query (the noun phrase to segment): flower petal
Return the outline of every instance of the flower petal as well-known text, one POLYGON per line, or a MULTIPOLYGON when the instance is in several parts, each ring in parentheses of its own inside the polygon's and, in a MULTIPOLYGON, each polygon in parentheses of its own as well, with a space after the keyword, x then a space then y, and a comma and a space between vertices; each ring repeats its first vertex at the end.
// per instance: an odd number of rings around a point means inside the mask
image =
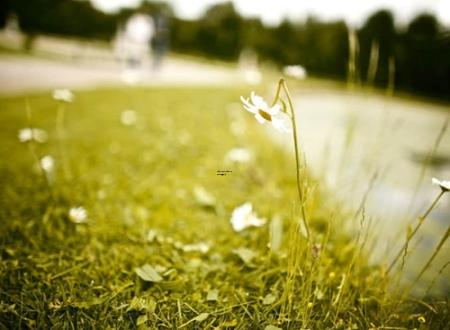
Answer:
POLYGON ((249 107, 245 105, 243 105, 244 109, 245 109, 251 113, 255 114, 256 112, 257 114, 257 109, 254 107, 253 106, 249 107))
POLYGON ((432 178, 432 182, 434 185, 438 185, 442 190, 443 192, 447 192, 450 191, 450 180, 448 181, 444 180, 440 180, 436 178, 432 178))
POLYGON ((272 118, 272 125, 277 129, 282 132, 291 133, 292 131, 292 125, 289 119, 286 115, 278 115, 272 118))
POLYGON ((249 100, 241 96, 241 102, 243 103, 243 107, 248 111, 252 113, 256 113, 257 112, 257 108, 252 104, 249 101, 249 100))
POLYGON ((268 110, 267 108, 267 112, 271 114, 273 116, 279 114, 281 110, 281 106, 279 104, 275 104, 274 106, 269 108, 268 110))
POLYGON ((251 100, 255 107, 260 108, 267 109, 268 105, 267 104, 262 97, 258 95, 253 91, 251 93, 251 100))
POLYGON ((266 121, 266 119, 262 117, 258 112, 256 115, 255 113, 255 117, 257 121, 261 124, 264 124, 266 121))

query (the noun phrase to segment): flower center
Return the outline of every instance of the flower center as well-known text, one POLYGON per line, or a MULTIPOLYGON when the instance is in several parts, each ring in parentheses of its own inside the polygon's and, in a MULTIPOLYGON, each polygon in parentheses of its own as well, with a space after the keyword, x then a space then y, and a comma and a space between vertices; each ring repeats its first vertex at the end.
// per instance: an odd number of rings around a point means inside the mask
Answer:
POLYGON ((268 113, 265 111, 261 109, 258 109, 258 112, 260 116, 264 118, 264 119, 268 121, 272 121, 272 116, 268 113))

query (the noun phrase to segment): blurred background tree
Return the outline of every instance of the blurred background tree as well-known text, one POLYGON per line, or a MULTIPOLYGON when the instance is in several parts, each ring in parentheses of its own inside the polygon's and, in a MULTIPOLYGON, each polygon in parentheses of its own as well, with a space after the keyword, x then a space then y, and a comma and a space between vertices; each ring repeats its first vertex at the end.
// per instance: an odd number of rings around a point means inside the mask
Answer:
MULTIPOLYGON (((285 20, 275 27, 263 25, 259 18, 242 18, 231 3, 222 3, 211 6, 198 20, 184 20, 176 17, 169 5, 163 2, 144 2, 136 9, 124 9, 114 14, 107 14, 93 8, 89 0, 1 0, 0 5, 0 25, 4 26, 9 14, 16 14, 20 27, 27 36, 24 48, 31 48, 34 37, 38 34, 47 34, 92 39, 111 40, 121 24, 136 11, 143 11, 150 14, 163 13, 168 18, 171 31, 170 36, 170 45, 174 52, 193 54, 230 61, 236 61, 243 50, 249 48, 257 53, 261 61, 270 61, 281 67, 285 65, 299 64, 305 67, 310 75, 342 80, 347 79, 348 47, 348 27, 344 21, 323 22, 311 17, 302 23, 285 20)), ((450 33, 430 14, 420 14, 404 27, 397 30, 392 13, 386 10, 380 10, 369 17, 357 32, 360 47, 359 72, 363 83, 384 88, 388 85, 390 61, 395 63, 395 88, 445 99, 450 99, 450 33)))

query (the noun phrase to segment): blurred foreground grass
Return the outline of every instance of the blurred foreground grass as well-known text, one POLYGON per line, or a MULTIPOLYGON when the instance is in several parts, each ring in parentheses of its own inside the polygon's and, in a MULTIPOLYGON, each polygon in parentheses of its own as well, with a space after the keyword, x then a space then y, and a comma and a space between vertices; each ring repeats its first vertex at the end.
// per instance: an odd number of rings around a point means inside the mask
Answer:
POLYGON ((1 197, 0 258, 0 323, 2 328, 184 328, 289 329, 312 328, 360 329, 397 327, 439 329, 448 325, 448 303, 399 300, 388 292, 389 280, 381 267, 368 265, 368 239, 358 240, 350 222, 362 221, 334 203, 317 181, 309 202, 314 241, 313 252, 292 224, 292 202, 296 195, 294 160, 273 144, 260 126, 236 103, 244 92, 237 89, 136 88, 103 90, 77 93, 74 103, 67 105, 62 155, 55 127, 57 104, 49 94, 0 99, 1 128, 0 163, 1 197), (31 125, 48 131, 48 143, 34 145, 37 156, 51 155, 55 160, 55 174, 50 188, 39 171, 34 157, 26 145, 17 139, 19 129, 30 126, 25 112, 27 101, 32 111, 31 125), (234 232, 229 221, 233 209, 248 201, 252 202, 257 213, 269 220, 267 226, 234 232), (249 163, 239 164, 226 161, 226 153, 233 147, 244 147, 251 151, 253 158, 249 163), (68 217, 69 208, 83 206, 88 211, 88 223, 75 225, 68 217), (135 123, 124 125, 120 120, 123 111, 133 109, 138 117, 135 123), (280 226, 283 231, 281 248, 268 247, 275 234, 280 234, 280 226), (147 282, 137 275, 136 268, 144 266, 147 282), (226 176, 217 176, 217 170, 230 171, 226 176), (196 251, 196 243, 210 248, 196 251))

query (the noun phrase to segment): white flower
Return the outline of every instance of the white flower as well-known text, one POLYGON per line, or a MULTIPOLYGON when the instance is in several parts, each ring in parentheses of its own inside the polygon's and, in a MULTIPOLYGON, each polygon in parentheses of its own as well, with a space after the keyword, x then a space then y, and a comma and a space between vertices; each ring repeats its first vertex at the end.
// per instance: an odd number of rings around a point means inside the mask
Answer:
POLYGON ((87 217, 88 217, 86 209, 82 207, 74 207, 69 210, 69 220, 77 224, 86 223, 87 221, 87 217))
POLYGON ((441 188, 443 192, 447 192, 450 191, 450 180, 440 180, 436 178, 432 178, 432 183, 435 185, 439 186, 441 188))
POLYGON ((137 115, 135 111, 131 110, 126 110, 122 112, 121 115, 120 119, 122 124, 128 126, 134 125, 137 119, 137 115))
POLYGON ((53 92, 53 97, 55 100, 67 103, 71 103, 73 100, 74 96, 72 92, 70 90, 66 89, 55 89, 53 92))
POLYGON ((250 100, 241 96, 241 100, 245 109, 255 115, 255 117, 259 123, 264 124, 265 122, 269 122, 277 129, 283 132, 287 132, 288 133, 292 132, 289 119, 287 115, 281 111, 281 108, 279 104, 276 104, 270 108, 264 99, 253 92, 251 92, 250 100))
POLYGON ((283 68, 283 73, 288 76, 290 76, 297 79, 302 79, 306 78, 306 70, 300 65, 288 65, 283 68))
POLYGON ((40 163, 41 167, 46 173, 50 173, 53 171, 54 167, 54 160, 52 156, 48 155, 47 155, 42 158, 41 157, 40 163))
POLYGON ((24 129, 20 129, 18 134, 18 138, 20 142, 29 142, 34 140, 35 141, 41 143, 43 143, 47 141, 47 135, 46 131, 41 129, 35 128, 22 128, 24 129))
POLYGON ((247 228, 252 226, 259 227, 263 226, 266 222, 266 220, 258 217, 253 211, 252 203, 248 202, 236 208, 233 212, 231 218, 231 223, 233 228, 237 233, 247 228))
POLYGON ((229 150, 225 157, 226 161, 237 163, 245 163, 250 161, 251 159, 251 154, 247 149, 243 148, 234 148, 230 150, 229 150))

